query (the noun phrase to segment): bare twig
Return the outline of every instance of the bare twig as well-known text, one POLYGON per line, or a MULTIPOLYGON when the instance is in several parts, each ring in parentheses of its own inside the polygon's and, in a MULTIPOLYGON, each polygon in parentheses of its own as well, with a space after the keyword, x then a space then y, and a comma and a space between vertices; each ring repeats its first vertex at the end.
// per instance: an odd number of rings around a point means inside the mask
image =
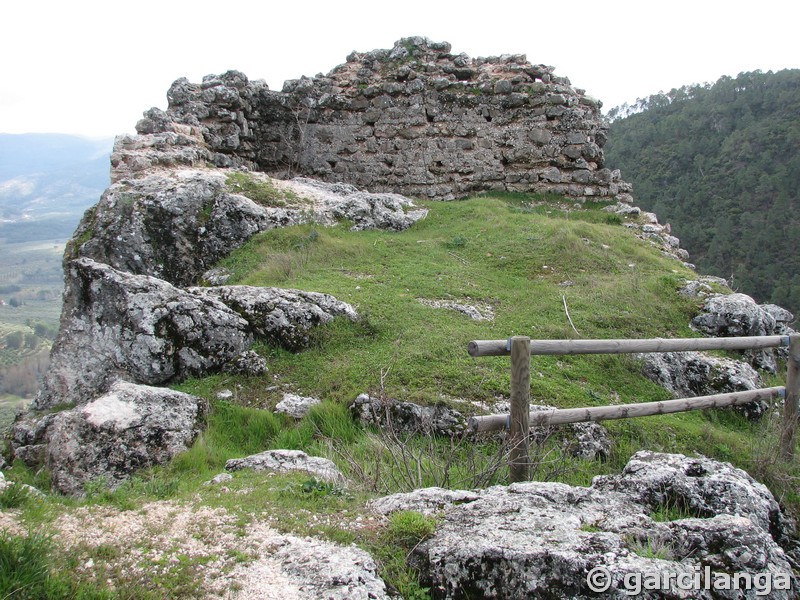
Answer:
POLYGON ((562 299, 565 311, 566 316, 574 332, 579 336, 581 336, 581 335, 576 328, 570 316, 566 300, 566 298, 565 293, 563 296, 562 294, 562 299))

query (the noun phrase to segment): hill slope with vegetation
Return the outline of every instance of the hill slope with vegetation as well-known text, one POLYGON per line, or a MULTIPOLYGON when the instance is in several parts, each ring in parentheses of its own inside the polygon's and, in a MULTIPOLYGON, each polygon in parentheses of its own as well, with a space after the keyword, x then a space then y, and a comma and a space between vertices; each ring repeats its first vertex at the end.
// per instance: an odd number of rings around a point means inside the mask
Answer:
MULTIPOLYGON (((144 511, 212 511, 238 526, 245 541, 254 523, 265 523, 281 532, 315 536, 364 548, 377 560, 381 576, 406 598, 430 598, 405 560, 411 549, 434 530, 434 519, 406 512, 387 520, 374 518, 366 503, 378 495, 429 486, 463 489, 508 483, 500 436, 456 439, 361 426, 347 411, 358 394, 457 408, 465 413, 492 410, 510 394, 508 357, 471 359, 465 348, 471 339, 502 339, 519 333, 536 338, 570 338, 576 335, 565 314, 565 304, 575 327, 585 338, 686 337, 698 301, 680 296, 675 290, 697 274, 624 225, 629 220, 590 204, 581 209, 561 198, 497 195, 449 203, 425 202, 429 215, 404 232, 351 231, 345 222, 331 228, 308 224, 262 232, 220 263, 233 274, 229 283, 305 289, 329 293, 357 308, 361 321, 335 321, 316 332, 311 348, 297 354, 261 342, 255 349, 269 361, 265 376, 215 375, 178 384, 177 389, 204 397, 211 405, 206 428, 191 449, 166 466, 143 471, 112 492, 97 481, 81 501, 48 494, 45 500, 21 499, 15 509, 18 524, 61 533, 48 561, 76 575, 61 584, 64 596, 137 598, 204 597, 211 572, 222 578, 252 560, 249 550, 225 546, 209 551, 187 550, 177 542, 166 549, 158 536, 150 536, 129 552, 91 540, 73 542, 98 517, 118 521, 144 511), (347 488, 302 476, 237 472, 224 488, 202 484, 223 470, 227 460, 268 449, 297 449, 333 460, 350 482, 347 488), (323 399, 300 421, 272 412, 286 391, 323 399), (431 306, 419 300, 449 300, 478 307, 495 318, 478 322, 456 311, 431 306)), ((618 472, 638 449, 706 455, 733 462, 767 483, 791 507, 799 502, 792 487, 797 467, 776 464, 772 420, 753 423, 722 409, 608 423, 613 445, 606 460, 577 458, 568 451, 559 428, 537 435, 532 451, 534 479, 587 485, 595 475, 618 472)), ((563 407, 664 400, 671 395, 642 375, 640 364, 625 356, 536 357, 532 364, 531 401, 563 407)), ((7 476, 46 488, 46 475, 15 466, 7 476)))
POLYGON ((632 107, 624 106, 608 113, 613 122, 605 149, 607 165, 621 170, 633 185, 638 204, 670 223, 701 271, 732 279, 733 287, 763 302, 773 302, 800 314, 800 256, 791 247, 800 237, 800 194, 796 183, 800 178, 800 69, 764 73, 757 71, 719 79, 714 85, 689 85, 643 99, 632 107))
POLYGON ((0 422, 5 423, 23 398, 31 398, 35 394, 46 366, 49 346, 58 328, 63 282, 62 260, 65 242, 71 236, 85 209, 96 202, 109 182, 109 161, 112 139, 93 139, 61 134, 0 134, 0 422))

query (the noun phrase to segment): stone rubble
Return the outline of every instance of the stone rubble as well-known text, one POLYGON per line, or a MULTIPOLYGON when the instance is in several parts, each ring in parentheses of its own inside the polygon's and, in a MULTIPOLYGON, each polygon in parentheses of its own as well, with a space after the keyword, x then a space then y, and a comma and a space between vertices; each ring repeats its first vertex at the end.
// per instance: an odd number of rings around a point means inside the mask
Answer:
POLYGON ((383 400, 365 393, 359 395, 350 406, 350 411, 354 418, 365 426, 375 426, 406 434, 418 433, 440 435, 452 437, 463 435, 467 429, 467 418, 461 413, 444 405, 428 406, 422 406, 414 403, 391 400, 383 400))

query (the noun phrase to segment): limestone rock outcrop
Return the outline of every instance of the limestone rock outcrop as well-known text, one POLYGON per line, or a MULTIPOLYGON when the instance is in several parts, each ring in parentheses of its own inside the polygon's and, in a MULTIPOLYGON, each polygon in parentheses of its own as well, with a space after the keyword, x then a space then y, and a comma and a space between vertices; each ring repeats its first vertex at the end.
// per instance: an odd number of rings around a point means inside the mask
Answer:
POLYGON ((31 408, 39 410, 62 404, 85 404, 107 390, 111 383, 118 378, 149 385, 164 384, 172 380, 219 369, 248 349, 253 340, 246 321, 220 301, 191 294, 157 278, 126 273, 86 258, 69 262, 61 328, 51 354, 51 363, 42 387, 31 408))
POLYGON ((346 219, 354 222, 354 228, 403 230, 425 215, 427 211, 415 209, 412 200, 396 194, 378 194, 363 192, 352 186, 328 184, 301 179, 288 182, 274 180, 264 174, 208 168, 173 167, 137 172, 135 177, 118 180, 107 189, 97 205, 86 213, 69 244, 64 260, 89 258, 129 273, 154 276, 179 286, 194 285, 206 271, 257 233, 274 228, 310 222, 329 224, 346 219))
POLYGON ((16 447, 16 456, 32 467, 46 466, 50 471, 53 488, 65 494, 82 494, 86 483, 100 478, 113 489, 138 469, 166 463, 177 454, 189 448, 202 427, 206 411, 205 400, 172 390, 116 381, 106 393, 81 406, 49 415, 38 421, 16 423, 12 441, 16 447))
POLYGON ((280 591, 281 596, 269 596, 293 599, 362 600, 385 600, 396 597, 388 593, 385 582, 380 577, 378 564, 368 553, 354 545, 345 546, 316 538, 287 535, 275 538, 275 553, 235 569, 230 577, 238 589, 234 594, 227 596, 233 600, 250 600, 263 597, 265 586, 280 591), (285 578, 275 577, 276 565, 285 578))
POLYGON ((281 473, 304 472, 325 481, 340 483, 344 481, 344 477, 336 465, 331 461, 325 458, 310 456, 300 450, 271 450, 237 459, 231 459, 226 462, 225 469, 229 471, 237 471, 247 469, 258 471, 269 471, 281 473))
POLYGON ((603 149, 608 129, 600 114, 601 103, 572 85, 567 78, 556 76, 552 67, 531 64, 523 54, 473 59, 464 54, 452 54, 450 44, 415 37, 401 39, 390 49, 353 53, 326 75, 288 81, 281 92, 271 91, 263 81, 252 81, 238 71, 206 76, 200 84, 179 78, 168 91, 168 110, 149 109, 137 126, 138 136, 118 139, 112 158, 115 181, 162 166, 211 164, 217 167, 244 167, 288 178, 298 174, 329 182, 343 182, 368 189, 447 200, 487 190, 553 192, 581 199, 599 198, 629 201, 631 186, 604 165, 603 149))
POLYGON ((311 329, 340 315, 355 321, 358 316, 353 308, 329 295, 285 289, 232 286, 181 289, 155 277, 129 274, 83 257, 69 263, 61 329, 51 354, 51 365, 32 408, 38 410, 69 403, 84 404, 106 390, 111 382, 119 378, 149 385, 161 385, 188 377, 226 370, 241 371, 249 368, 263 371, 263 366, 247 354, 254 338, 264 338, 294 351, 305 346, 311 329))
MULTIPOLYGON (((580 600, 599 596, 587 584, 587 575, 602 568, 606 578, 593 579, 594 584, 608 582, 607 597, 623 597, 633 590, 636 575, 655 574, 662 580, 667 573, 674 574, 666 590, 648 590, 643 597, 660 598, 690 597, 707 599, 731 597, 699 586, 682 591, 676 577, 684 572, 687 579, 708 569, 712 576, 722 577, 733 572, 755 574, 770 573, 774 583, 770 598, 791 598, 799 582, 793 571, 795 550, 787 534, 789 525, 782 521, 777 502, 763 486, 738 469, 708 459, 640 452, 635 455, 621 475, 596 478, 588 489, 558 483, 530 482, 472 492, 420 490, 375 501, 372 509, 385 514, 398 510, 417 510, 440 515, 441 521, 433 536, 416 547, 410 557, 435 599, 492 598, 539 598, 566 597, 580 600)), ((738 591, 737 598, 756 598, 756 588, 738 591)))
POLYGON ((198 286, 186 290, 193 295, 210 300, 216 299, 240 315, 248 324, 253 335, 290 350, 300 350, 308 345, 310 332, 314 327, 329 323, 336 317, 343 317, 356 322, 358 315, 353 307, 328 294, 289 289, 252 287, 253 286, 220 286, 203 288, 198 286))
MULTIPOLYGON (((794 332, 789 325, 793 319, 793 315, 788 311, 774 305, 759 306, 754 299, 743 293, 734 293, 730 294, 714 294, 706 297, 700 313, 692 319, 691 326, 695 329, 710 336, 723 337, 781 335, 788 335, 794 332)), ((745 352, 746 359, 755 367, 774 373, 776 369, 775 354, 772 350, 754 350, 745 352)))
MULTIPOLYGON (((743 361, 713 356, 702 352, 669 352, 641 354, 634 356, 642 361, 643 371, 646 376, 674 394, 675 398, 682 398, 759 389, 762 385, 761 376, 751 365, 743 361)), ((759 418, 771 407, 766 401, 757 401, 734 408, 753 421, 759 418)))
POLYGON ((640 451, 633 456, 619 475, 599 476, 593 482, 592 487, 598 490, 622 492, 653 510, 666 508, 703 518, 708 518, 721 514, 728 514, 747 518, 770 535, 778 543, 791 544, 793 524, 784 517, 779 505, 767 487, 756 481, 744 471, 726 463, 703 457, 687 457, 682 455, 640 451))

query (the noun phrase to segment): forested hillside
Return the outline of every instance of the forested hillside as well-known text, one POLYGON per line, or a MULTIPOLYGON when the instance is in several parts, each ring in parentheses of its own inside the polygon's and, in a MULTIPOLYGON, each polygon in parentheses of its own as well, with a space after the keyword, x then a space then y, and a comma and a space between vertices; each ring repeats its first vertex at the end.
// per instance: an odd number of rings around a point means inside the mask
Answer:
POLYGON ((608 115, 612 122, 606 153, 606 165, 621 169, 626 180, 633 183, 637 205, 657 213, 661 221, 670 223, 700 271, 729 278, 733 287, 763 302, 774 302, 800 314, 800 254, 797 250, 800 233, 800 69, 764 73, 757 71, 719 79, 715 84, 686 86, 640 100, 633 106, 614 108, 608 115))

